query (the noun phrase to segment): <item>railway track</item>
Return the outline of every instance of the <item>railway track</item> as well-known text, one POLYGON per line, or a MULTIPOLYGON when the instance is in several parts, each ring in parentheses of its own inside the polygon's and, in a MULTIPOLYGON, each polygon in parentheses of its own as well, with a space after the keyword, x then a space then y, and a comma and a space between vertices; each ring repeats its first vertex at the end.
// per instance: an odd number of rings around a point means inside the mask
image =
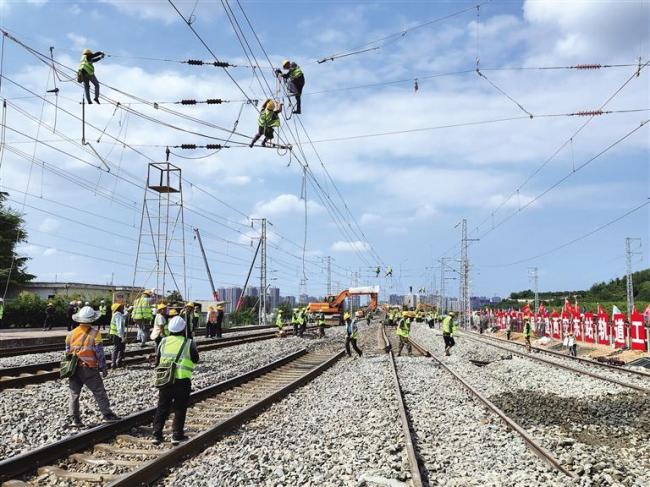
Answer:
MULTIPOLYGON (((546 364, 578 374, 584 375, 607 382, 611 383, 643 393, 650 394, 650 375, 644 373, 631 370, 622 369, 610 365, 584 359, 576 362, 580 366, 568 365, 565 360, 550 359, 541 357, 536 354, 531 354, 515 350, 512 346, 503 345, 494 341, 499 339, 494 339, 473 333, 461 332, 461 335, 470 340, 492 347, 512 353, 530 360, 546 364), (600 368, 605 371, 605 375, 595 373, 588 368, 600 368), (621 375, 625 375, 627 380, 621 380, 621 375), (628 381, 634 379, 634 383, 628 381)), ((554 353, 554 355, 558 355, 562 358, 572 360, 576 360, 565 355, 554 353)), ((534 349, 540 351, 539 347, 534 349)))
MULTIPOLYGON (((0 369, 0 390, 21 387, 30 384, 36 384, 59 379, 59 369, 60 361, 50 361, 41 363, 0 369)), ((197 341, 199 352, 231 347, 253 342, 275 338, 275 332, 268 331, 252 333, 247 335, 197 341)), ((126 351, 123 362, 124 365, 131 365, 146 362, 155 351, 155 347, 147 347, 138 349, 126 351)), ((107 361, 110 367, 110 357, 107 356, 107 361)))
POLYGON ((464 388, 475 398, 484 405, 487 410, 498 417, 507 427, 518 435, 523 440, 530 451, 554 469, 559 471, 570 479, 575 479, 578 477, 574 473, 565 468, 559 460, 550 451, 546 449, 527 433, 524 428, 513 420, 495 404, 448 366, 440 359, 430 352, 418 342, 411 338, 410 341, 414 347, 419 350, 421 354, 432 359, 438 367, 446 372, 464 388))
MULTIPOLYGON (((20 347, 15 347, 0 349, 0 358, 4 358, 23 355, 61 351, 65 350, 65 345, 63 337, 55 343, 20 347)), ((222 331, 225 334, 239 332, 255 331, 264 330, 275 329, 275 326, 246 326, 242 327, 238 327, 228 328, 222 331)), ((104 332, 104 345, 107 346, 113 345, 111 339, 104 332)), ((129 338, 135 340, 136 333, 129 333, 129 338)), ((204 333, 206 329, 199 329, 199 333, 204 333)))
MULTIPOLYGON (((153 418, 155 408, 137 412, 117 422, 96 427, 65 439, 0 462, 0 477, 3 487, 28 486, 35 476, 49 475, 65 480, 67 485, 84 484, 88 482, 120 486, 147 485, 163 475, 168 469, 188 457, 195 455, 227 433, 261 412, 268 406, 311 380, 335 363, 345 352, 308 351, 303 349, 263 367, 191 394, 186 423, 187 441, 175 447, 168 444, 156 445, 151 444, 151 429, 146 426, 153 418)), ((168 427, 164 432, 168 435, 170 431, 168 427)))

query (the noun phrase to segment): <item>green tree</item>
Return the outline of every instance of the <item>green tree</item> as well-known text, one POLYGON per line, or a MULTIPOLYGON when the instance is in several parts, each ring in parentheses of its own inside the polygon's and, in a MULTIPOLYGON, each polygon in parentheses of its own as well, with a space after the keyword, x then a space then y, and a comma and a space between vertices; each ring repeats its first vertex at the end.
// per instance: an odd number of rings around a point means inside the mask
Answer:
POLYGON ((645 281, 639 285, 638 290, 636 294, 636 300, 639 301, 646 302, 650 302, 650 281, 645 281))
POLYGON ((8 282, 9 286, 9 290, 15 289, 24 283, 32 280, 35 276, 25 271, 28 258, 20 256, 16 253, 16 245, 27 240, 27 234, 24 228, 24 221, 22 216, 6 206, 6 201, 8 194, 0 191, 0 294, 4 293, 4 288, 8 282))

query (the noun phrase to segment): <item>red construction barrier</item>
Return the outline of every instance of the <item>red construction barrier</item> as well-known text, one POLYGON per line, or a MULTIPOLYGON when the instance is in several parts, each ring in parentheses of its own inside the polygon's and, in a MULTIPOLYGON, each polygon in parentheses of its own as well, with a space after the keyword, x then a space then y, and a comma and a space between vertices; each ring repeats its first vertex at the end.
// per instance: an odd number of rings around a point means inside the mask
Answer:
POLYGON ((559 316, 558 316, 557 312, 554 312, 551 319, 552 323, 552 337, 556 339, 561 339, 560 320, 559 316))
POLYGON ((647 351, 646 330, 644 325, 643 316, 642 314, 635 310, 635 312, 631 316, 631 324, 630 328, 631 344, 631 348, 637 350, 647 351))
POLYGON ((583 341, 582 326, 580 316, 574 315, 573 318, 573 332, 575 336, 576 340, 578 340, 583 341))
POLYGON ((598 339, 597 343, 600 344, 609 345, 609 329, 607 317, 603 315, 599 315, 597 321, 598 339))

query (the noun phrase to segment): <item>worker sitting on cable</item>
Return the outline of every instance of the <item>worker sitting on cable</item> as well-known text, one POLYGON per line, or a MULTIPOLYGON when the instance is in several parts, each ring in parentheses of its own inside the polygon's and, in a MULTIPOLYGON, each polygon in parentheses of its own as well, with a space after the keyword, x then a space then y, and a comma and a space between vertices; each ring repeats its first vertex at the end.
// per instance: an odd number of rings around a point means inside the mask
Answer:
POLYGON ((294 62, 284 59, 282 67, 287 73, 282 73, 281 69, 276 69, 275 72, 276 76, 280 76, 286 80, 287 90, 290 96, 295 96, 296 100, 296 106, 292 113, 297 114, 301 114, 301 96, 305 81, 304 75, 300 67, 294 62))
POLYGON ((272 140, 274 136, 274 129, 280 126, 280 121, 278 113, 282 111, 282 103, 277 104, 272 100, 266 100, 260 113, 258 119, 258 132, 253 138, 249 146, 252 148, 257 140, 264 134, 264 139, 261 146, 266 146, 268 141, 272 140))
POLYGON ((77 82, 83 82, 84 86, 85 94, 88 104, 92 104, 90 96, 90 89, 89 82, 93 83, 95 92, 94 101, 99 104, 99 83, 95 75, 94 63, 104 58, 105 54, 100 51, 93 53, 90 49, 86 48, 83 52, 77 74, 77 82))

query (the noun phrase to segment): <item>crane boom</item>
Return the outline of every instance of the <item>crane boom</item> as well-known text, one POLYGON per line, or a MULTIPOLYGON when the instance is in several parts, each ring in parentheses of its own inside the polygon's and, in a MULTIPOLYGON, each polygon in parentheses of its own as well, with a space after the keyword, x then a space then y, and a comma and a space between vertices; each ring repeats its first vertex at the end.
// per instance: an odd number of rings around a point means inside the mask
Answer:
POLYGON ((207 258, 202 242, 200 234, 198 228, 194 228, 195 235, 198 241, 199 245, 203 258, 207 273, 212 292, 213 299, 216 301, 219 301, 219 296, 217 291, 216 291, 212 276, 207 259, 207 258))

